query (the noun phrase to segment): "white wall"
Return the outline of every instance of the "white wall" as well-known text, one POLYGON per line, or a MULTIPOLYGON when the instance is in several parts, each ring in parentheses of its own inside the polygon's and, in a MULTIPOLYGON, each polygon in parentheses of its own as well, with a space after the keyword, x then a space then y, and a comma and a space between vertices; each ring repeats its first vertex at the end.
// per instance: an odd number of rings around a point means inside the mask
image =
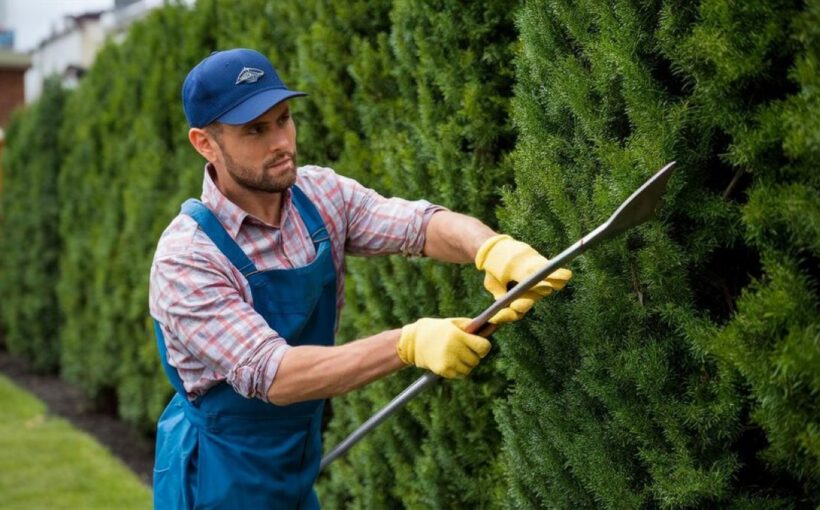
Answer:
MULTIPOLYGON (((27 103, 36 100, 42 92, 43 81, 53 75, 63 76, 66 70, 73 65, 87 69, 92 65, 97 52, 105 40, 105 33, 99 19, 87 19, 77 23, 70 23, 65 30, 51 37, 32 52, 32 66, 25 75, 25 99, 27 103)), ((74 85, 73 80, 67 80, 63 83, 69 87, 74 85)))
MULTIPOLYGON (((87 69, 91 67, 98 51, 108 37, 118 42, 124 38, 131 24, 147 15, 150 11, 163 5, 166 0, 140 0, 118 9, 114 9, 104 12, 97 20, 85 20, 80 23, 69 23, 62 31, 43 42, 32 53, 32 66, 25 76, 25 99, 27 103, 36 100, 42 92, 43 81, 48 77, 55 74, 65 77, 65 70, 71 66, 77 66, 87 69)), ((71 87, 77 85, 74 80, 67 78, 63 80, 64 86, 71 87)), ((196 0, 182 0, 183 4, 190 6, 194 5, 196 0)))

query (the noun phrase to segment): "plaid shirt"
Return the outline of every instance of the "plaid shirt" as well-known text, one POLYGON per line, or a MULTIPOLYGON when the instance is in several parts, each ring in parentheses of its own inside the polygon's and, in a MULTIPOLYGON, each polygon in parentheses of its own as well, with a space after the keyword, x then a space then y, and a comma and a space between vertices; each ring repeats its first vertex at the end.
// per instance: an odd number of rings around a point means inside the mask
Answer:
MULTIPOLYGON (((160 238, 151 269, 149 303, 151 315, 160 323, 167 347, 169 364, 176 368, 191 401, 224 379, 242 396, 267 400, 267 393, 283 356, 290 346, 254 309, 249 285, 244 277, 216 247, 190 216, 180 213, 166 229, 160 238)), ((306 165, 299 168, 296 183, 316 206, 330 235, 333 260, 337 276, 337 323, 344 299, 344 253, 367 255, 401 253, 408 256, 422 254, 426 228, 432 214, 441 208, 422 200, 412 202, 398 198, 386 198, 350 179, 336 174, 330 169, 306 165)), ((273 227, 246 212, 226 198, 216 187, 206 166, 201 199, 214 213, 228 233, 260 270, 302 267, 313 260, 316 254, 309 233, 291 200, 290 189, 283 196, 280 227, 273 227)))

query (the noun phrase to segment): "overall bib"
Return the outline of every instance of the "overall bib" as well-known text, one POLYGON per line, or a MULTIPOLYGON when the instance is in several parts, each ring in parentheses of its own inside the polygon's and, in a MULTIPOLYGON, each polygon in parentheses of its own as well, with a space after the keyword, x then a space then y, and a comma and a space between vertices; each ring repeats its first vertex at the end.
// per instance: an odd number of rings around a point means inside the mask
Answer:
MULTIPOLYGON (((156 319, 154 324, 162 364, 176 392, 159 419, 157 430, 154 478, 154 504, 156 509, 319 509, 319 503, 313 485, 318 472, 322 450, 320 429, 323 401, 319 400, 280 406, 240 396, 224 381, 190 403, 178 374, 167 362, 165 341, 156 319)), ((255 310, 291 345, 333 345, 336 310, 336 275, 332 259, 330 241, 321 216, 308 197, 297 186, 291 186, 293 202, 310 233, 316 252, 316 258, 305 267, 259 271, 204 204, 191 198, 182 205, 182 212, 194 218, 207 235, 249 282, 255 310)))

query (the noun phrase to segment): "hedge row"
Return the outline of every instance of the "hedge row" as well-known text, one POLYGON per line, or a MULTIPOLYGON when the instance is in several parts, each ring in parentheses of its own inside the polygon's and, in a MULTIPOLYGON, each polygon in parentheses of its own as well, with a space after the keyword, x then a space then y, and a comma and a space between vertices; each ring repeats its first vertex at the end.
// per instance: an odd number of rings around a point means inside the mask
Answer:
POLYGON ((6 172, 1 214, 0 263, 0 295, 5 296, 0 303, 0 315, 6 343, 10 350, 25 356, 38 371, 53 371, 59 366, 59 333, 61 317, 54 288, 59 278, 58 262, 61 250, 57 224, 59 209, 57 197, 57 179, 61 166, 58 136, 63 116, 65 94, 58 81, 50 80, 44 86, 42 99, 24 113, 19 112, 13 117, 6 136, 9 143, 4 153, 6 172))
MULTIPOLYGON (((202 163, 188 144, 178 91, 188 69, 215 48, 253 47, 270 56, 289 85, 311 94, 295 102, 301 161, 328 165, 388 195, 424 198, 473 215, 534 245, 546 254, 555 253, 603 221, 630 192, 669 159, 679 162, 660 218, 576 260, 570 287, 539 304, 528 319, 496 333, 494 352, 468 380, 437 385, 336 462, 319 481, 320 497, 327 508, 688 508, 692 507, 783 508, 810 506, 820 498, 820 347, 818 281, 820 240, 818 51, 820 44, 820 2, 759 0, 531 2, 308 1, 200 0, 194 7, 167 5, 133 27, 124 43, 107 45, 78 89, 67 92, 52 84, 38 103, 16 117, 8 132, 6 191, 2 199, 0 281, 2 321, 8 349, 31 358, 42 370, 58 370, 105 406, 115 404, 123 417, 149 431, 171 392, 159 365, 147 311, 147 275, 156 240, 185 197, 199 195, 202 163)), ((424 316, 475 315, 490 303, 475 268, 393 257, 349 260, 347 303, 338 341, 350 340, 424 316)), ((326 445, 335 444, 420 374, 410 370, 335 400, 326 445)))
POLYGON ((523 47, 519 56, 514 118, 521 134, 514 156, 516 186, 501 213, 503 227, 549 251, 582 235, 603 219, 645 178, 670 159, 679 163, 660 219, 594 251, 577 264, 570 295, 537 310, 539 320, 516 327, 503 347, 510 360, 506 373, 516 384, 509 397, 495 407, 504 436, 505 465, 518 467, 513 478, 514 507, 724 507, 765 508, 807 505, 818 497, 820 401, 818 325, 818 226, 817 120, 817 2, 804 11, 801 2, 698 2, 550 2, 529 4, 518 17, 523 47))

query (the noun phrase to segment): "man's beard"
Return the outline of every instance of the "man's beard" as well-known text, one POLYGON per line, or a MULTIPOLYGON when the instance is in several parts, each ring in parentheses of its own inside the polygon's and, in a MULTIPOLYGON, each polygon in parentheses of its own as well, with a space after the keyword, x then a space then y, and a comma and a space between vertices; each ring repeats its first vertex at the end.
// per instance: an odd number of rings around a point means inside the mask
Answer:
POLYGON ((244 188, 251 191, 260 191, 270 193, 279 193, 285 191, 295 183, 296 177, 296 152, 283 151, 264 161, 260 172, 250 167, 240 165, 223 149, 223 153, 225 160, 226 170, 237 183, 244 188), (290 159, 289 167, 283 169, 279 175, 272 175, 268 170, 284 159, 290 159))

